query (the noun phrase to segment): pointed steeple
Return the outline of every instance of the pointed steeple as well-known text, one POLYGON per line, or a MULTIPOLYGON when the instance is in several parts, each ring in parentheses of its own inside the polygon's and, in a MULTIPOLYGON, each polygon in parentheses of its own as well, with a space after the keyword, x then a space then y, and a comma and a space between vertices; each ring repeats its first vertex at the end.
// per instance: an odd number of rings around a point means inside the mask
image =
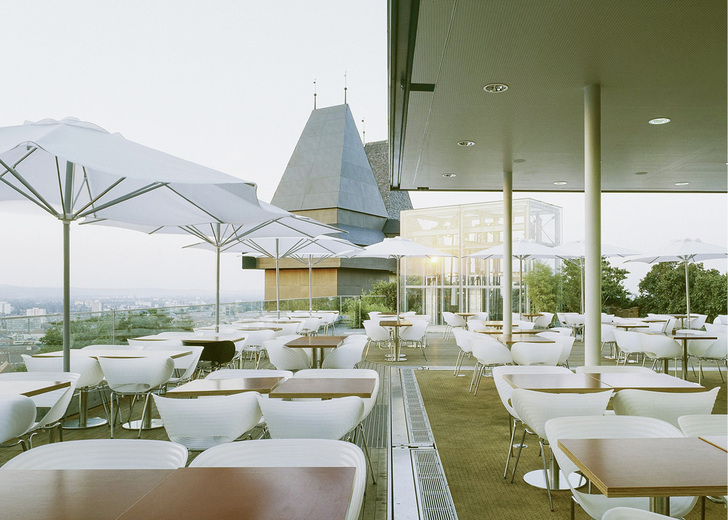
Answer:
POLYGON ((375 178, 365 152, 353 116, 347 104, 313 110, 291 157, 271 202, 275 205, 293 212, 334 208, 385 219, 388 215, 375 178))

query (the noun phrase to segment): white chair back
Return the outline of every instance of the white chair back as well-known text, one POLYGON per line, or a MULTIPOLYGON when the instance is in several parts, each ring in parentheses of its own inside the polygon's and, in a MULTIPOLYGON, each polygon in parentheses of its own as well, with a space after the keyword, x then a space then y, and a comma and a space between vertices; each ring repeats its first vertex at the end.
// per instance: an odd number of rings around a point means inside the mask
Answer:
MULTIPOLYGON (((77 352, 71 351, 70 362, 70 372, 79 373, 79 378, 76 384, 76 388, 85 388, 94 387, 100 384, 104 377, 99 364, 95 358, 77 352)), ((21 355, 28 372, 63 372, 63 357, 36 357, 25 355, 21 355)))
POLYGON ((260 370, 252 369, 219 369, 221 370, 214 371, 205 377, 205 379, 227 379, 248 378, 281 377, 287 379, 293 376, 293 372, 286 370, 270 370, 264 369, 260 370))
POLYGON ((366 346, 366 342, 359 341, 341 345, 327 353, 322 364, 322 368, 327 369, 353 369, 357 363, 363 360, 364 350, 366 346))
POLYGON ((309 368, 309 359, 307 354, 301 349, 293 349, 285 346, 285 340, 277 339, 264 342, 264 346, 268 354, 270 362, 278 370, 287 370, 294 371, 309 368))
POLYGON ((519 365, 549 365, 554 366, 558 364, 562 354, 563 349, 561 343, 539 343, 519 342, 512 345, 511 352, 514 362, 519 365))
POLYGON ((223 443, 232 442, 257 425, 262 415, 258 403, 259 394, 255 392, 246 392, 234 395, 209 397, 202 399, 188 399, 166 398, 153 394, 153 397, 168 436, 171 441, 184 445, 189 450, 201 451, 223 443))
POLYGON ((36 406, 32 399, 23 395, 0 395, 0 444, 19 437, 25 433, 32 425, 36 417, 36 406))
POLYGON ((340 439, 354 428, 362 419, 364 411, 364 403, 360 397, 351 396, 326 400, 312 401, 285 401, 278 399, 259 399, 259 405, 271 438, 301 438, 340 439))
POLYGON ((370 340, 376 342, 385 341, 389 341, 389 333, 384 327, 380 326, 378 322, 373 320, 367 320, 363 322, 363 324, 366 334, 370 340))
POLYGON ((174 361, 170 358, 159 355, 140 358, 115 358, 99 356, 98 359, 110 389, 119 394, 133 394, 144 393, 159 387, 168 381, 174 371, 174 361))
POLYGON ((497 392, 506 410, 516 419, 520 419, 513 407, 511 402, 511 398, 514 388, 503 379, 505 375, 514 374, 572 374, 570 370, 564 367, 550 366, 498 366, 493 368, 492 373, 497 392))
POLYGON ((36 447, 20 454, 7 462, 1 469, 40 469, 51 470, 74 469, 176 469, 186 464, 188 454, 184 446, 173 442, 157 440, 125 439, 95 439, 91 440, 67 441, 60 443, 53 443, 36 447))
POLYGON ((660 519, 671 520, 673 517, 663 515, 640 509, 629 507, 615 507, 604 513, 601 520, 662 520, 660 519))
POLYGON ((724 414, 692 414, 678 417, 678 425, 686 437, 712 436, 728 436, 728 415, 724 414))
POLYGON ((695 414, 711 414, 720 386, 711 390, 702 392, 665 392, 630 389, 621 390, 616 393, 613 402, 613 409, 617 415, 625 415, 651 417, 665 421, 679 428, 678 418, 684 415, 695 414))

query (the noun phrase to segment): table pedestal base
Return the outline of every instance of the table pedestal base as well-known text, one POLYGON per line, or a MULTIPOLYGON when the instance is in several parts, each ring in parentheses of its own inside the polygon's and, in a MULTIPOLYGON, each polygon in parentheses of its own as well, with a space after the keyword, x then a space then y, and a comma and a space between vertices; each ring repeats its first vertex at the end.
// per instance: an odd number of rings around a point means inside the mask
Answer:
MULTIPOLYGON (((562 490, 568 490, 569 486, 566 475, 562 472, 554 473, 548 470, 548 477, 550 481, 550 487, 551 491, 562 490)), ((543 470, 535 470, 525 474, 523 478, 525 482, 532 486, 543 489, 547 489, 546 481, 543 470)), ((575 489, 586 484, 586 479, 582 476, 573 472, 568 478, 575 489)))
POLYGON ((395 359, 395 356, 391 354, 388 354, 384 356, 387 361, 406 361, 407 359, 406 355, 402 354, 400 354, 398 358, 395 359))
POLYGON ((93 428, 100 426, 107 425, 108 421, 104 418, 98 417, 92 417, 90 418, 86 418, 85 421, 81 421, 81 419, 71 419, 67 420, 62 423, 62 428, 70 430, 77 429, 93 428))
MULTIPOLYGON (((134 420, 136 421, 126 422, 121 424, 121 428, 129 430, 140 430, 141 420, 134 420)), ((161 419, 152 419, 149 424, 145 424, 142 430, 148 430, 161 428, 163 427, 163 423, 161 419)))
POLYGON ((649 497, 650 511, 667 516, 670 516, 670 502, 669 497, 649 497))

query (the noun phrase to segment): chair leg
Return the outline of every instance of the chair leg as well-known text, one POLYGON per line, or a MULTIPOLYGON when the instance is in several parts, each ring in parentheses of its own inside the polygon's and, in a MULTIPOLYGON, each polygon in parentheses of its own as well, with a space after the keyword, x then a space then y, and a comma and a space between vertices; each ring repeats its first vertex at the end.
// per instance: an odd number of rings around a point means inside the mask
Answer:
POLYGON ((459 373, 462 362, 462 360, 464 356, 464 351, 461 350, 458 354, 456 362, 456 366, 455 369, 454 374, 456 377, 459 373))
POLYGON ((543 468, 543 472, 546 484, 550 510, 553 511, 553 506, 551 494, 549 474, 548 471, 547 459, 551 453, 548 449, 548 453, 541 439, 539 437, 539 442, 542 454, 543 468))
POLYGON ((110 418, 109 422, 110 426, 110 438, 113 439, 114 437, 114 427, 115 417, 114 402, 114 398, 115 396, 113 390, 110 394, 110 418))
POLYGON ((372 341, 370 340, 372 339, 368 339, 367 341, 365 354, 364 355, 364 359, 366 359, 368 355, 370 346, 372 341))
POLYGON ((481 365, 480 368, 479 373, 473 395, 476 396, 477 394, 478 389, 483 376, 486 368, 485 365, 481 365))
MULTIPOLYGON (((140 440, 142 432, 145 418, 146 415, 148 402, 151 394, 151 392, 150 392, 146 394, 142 411, 142 415, 139 428, 138 437, 140 440)), ((131 421, 131 415, 130 417, 130 423, 131 421)))
POLYGON ((516 430, 517 425, 516 420, 509 416, 509 423, 511 432, 507 458, 503 476, 504 479, 507 478, 507 472, 510 462, 512 455, 513 446, 516 430))
POLYGON ((362 424, 360 422, 355 430, 355 440, 358 433, 361 437, 367 463, 369 467, 370 472, 372 479, 372 483, 375 484, 377 483, 373 469, 369 450, 364 433, 362 424))
POLYGON ((514 465, 514 466, 510 483, 513 483, 523 447, 524 445, 525 438, 527 431, 527 430, 524 424, 524 430, 521 439, 520 444, 514 465))

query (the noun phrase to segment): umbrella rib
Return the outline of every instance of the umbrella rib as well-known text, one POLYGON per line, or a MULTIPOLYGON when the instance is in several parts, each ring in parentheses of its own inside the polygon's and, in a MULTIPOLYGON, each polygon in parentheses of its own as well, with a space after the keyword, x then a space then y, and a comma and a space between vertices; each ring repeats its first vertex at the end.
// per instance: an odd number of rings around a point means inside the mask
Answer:
MULTIPOLYGON (((85 205, 79 210, 75 213, 74 218, 78 217, 78 216, 88 208, 93 205, 110 191, 127 178, 123 177, 113 183, 94 198, 93 198, 85 205)), ((91 214, 107 206, 106 205, 94 208, 90 211, 83 215, 91 214)), ((89 196, 91 197, 91 194, 89 190, 89 196)), ((84 171, 85 174, 85 168, 84 171)))
POLYGON ((51 204, 46 201, 14 168, 9 166, 0 158, 0 164, 14 177, 33 195, 38 199, 36 201, 26 193, 22 191, 10 183, 5 178, 0 178, 3 182, 28 199, 43 208, 48 212, 57 217, 61 215, 53 208, 51 204))
POLYGON ((85 166, 82 166, 83 176, 83 181, 82 185, 79 189, 77 194, 73 202, 74 207, 80 197, 82 192, 85 186, 89 199, 93 199, 93 197, 88 179, 87 171, 85 166))
MULTIPOLYGON (((281 221, 282 217, 277 218, 273 219, 255 225, 250 229, 245 232, 241 235, 237 235, 237 229, 234 238, 240 241, 245 239, 244 237, 262 228, 272 224, 277 223, 284 225, 281 221)), ((240 226, 238 229, 242 228, 244 226, 240 226)))
MULTIPOLYGON (((80 218, 115 205, 125 201, 136 197, 164 186, 166 186, 166 183, 155 182, 144 187, 140 188, 108 202, 84 212, 83 210, 88 207, 91 203, 87 204, 84 208, 75 214, 73 218, 80 218)), ((104 191, 104 192, 97 197, 97 200, 120 182, 126 178, 122 178, 104 191)))
POLYGON ((217 222, 222 224, 223 220, 217 217, 205 209, 200 206, 181 194, 177 191, 168 185, 165 186, 174 193, 190 204, 209 216, 217 222))
MULTIPOLYGON (((30 150, 23 156, 17 161, 13 164, 13 168, 18 168, 16 167, 36 151, 38 149, 37 147, 30 150)), ((10 169, 6 167, 6 171, 1 174, 0 175, 0 180, 6 174, 10 172, 10 169)))

